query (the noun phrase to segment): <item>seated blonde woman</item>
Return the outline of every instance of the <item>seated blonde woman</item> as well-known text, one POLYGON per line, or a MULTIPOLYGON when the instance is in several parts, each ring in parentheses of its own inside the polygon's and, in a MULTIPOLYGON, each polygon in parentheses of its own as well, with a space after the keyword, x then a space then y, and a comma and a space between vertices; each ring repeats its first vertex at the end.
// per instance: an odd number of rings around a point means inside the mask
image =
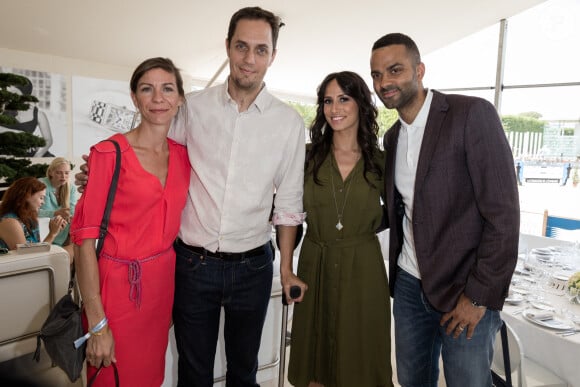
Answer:
MULTIPOLYGON (((17 180, 7 189, 3 196, 0 206, 0 247, 8 248, 10 250, 16 250, 17 244, 32 243, 36 243, 40 242, 38 222, 38 212, 44 201, 46 189, 46 185, 34 177, 26 177, 17 180)), ((57 235, 66 227, 67 223, 65 219, 60 215, 56 215, 49 221, 49 232, 42 242, 52 243, 57 235)))
POLYGON ((46 173, 46 177, 38 179, 46 185, 46 193, 44 202, 39 211, 39 218, 52 218, 58 215, 62 217, 67 223, 65 227, 54 239, 52 243, 63 247, 69 254, 72 265, 73 259, 73 247, 70 241, 69 232, 71 220, 74 213, 77 200, 77 196, 76 189, 70 184, 69 177, 71 170, 71 163, 66 159, 62 157, 56 157, 49 166, 46 173))

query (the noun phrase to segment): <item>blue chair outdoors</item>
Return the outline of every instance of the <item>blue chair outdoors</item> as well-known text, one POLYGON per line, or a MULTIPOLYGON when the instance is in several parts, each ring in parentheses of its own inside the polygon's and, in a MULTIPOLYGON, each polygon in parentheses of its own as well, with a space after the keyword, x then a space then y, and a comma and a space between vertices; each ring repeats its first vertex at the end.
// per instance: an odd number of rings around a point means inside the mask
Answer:
POLYGON ((547 215, 549 214, 545 210, 544 215, 545 223, 544 232, 544 236, 554 238, 572 241, 580 240, 580 219, 566 218, 547 215))

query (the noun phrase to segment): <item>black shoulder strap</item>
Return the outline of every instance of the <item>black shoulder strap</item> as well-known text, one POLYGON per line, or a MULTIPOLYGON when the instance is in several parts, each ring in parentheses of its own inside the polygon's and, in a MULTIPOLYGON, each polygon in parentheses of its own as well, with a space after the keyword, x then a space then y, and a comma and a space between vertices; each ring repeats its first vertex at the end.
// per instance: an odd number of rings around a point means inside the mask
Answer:
POLYGON ((504 365, 504 369, 506 380, 506 386, 512 387, 511 370, 511 364, 510 360, 509 347, 507 333, 507 327, 504 321, 503 321, 500 329, 501 333, 502 346, 504 365))
POLYGON ((115 195, 120 171, 121 163, 121 152, 119 144, 116 141, 108 139, 103 141, 108 141, 113 143, 116 149, 116 161, 114 173, 112 179, 107 198, 106 206, 100 227, 99 236, 96 251, 97 261, 103 246, 104 240, 108 226, 109 220, 110 215, 115 195))
MULTIPOLYGON (((116 191, 117 184, 120 171, 121 159, 121 153, 119 145, 115 140, 102 140, 105 141, 109 141, 113 143, 116 149, 116 161, 115 168, 108 194, 106 206, 100 227, 98 241, 96 251, 96 257, 98 261, 103 245, 108 225, 110 214, 116 191)), ((73 261, 68 288, 68 293, 70 296, 75 285, 76 268, 73 261)))

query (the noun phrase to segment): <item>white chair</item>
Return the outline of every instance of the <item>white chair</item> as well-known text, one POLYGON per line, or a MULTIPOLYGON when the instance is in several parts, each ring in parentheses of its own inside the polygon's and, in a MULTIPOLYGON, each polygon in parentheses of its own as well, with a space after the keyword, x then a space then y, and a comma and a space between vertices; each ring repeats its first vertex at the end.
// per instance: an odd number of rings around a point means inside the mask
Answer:
POLYGON ((66 293, 70 275, 68 255, 63 249, 57 246, 51 246, 51 250, 47 252, 19 254, 14 251, 0 257, 0 304, 2 313, 0 328, 0 362, 25 354, 34 352, 36 348, 36 336, 54 304, 66 293))
MULTIPOLYGON (((70 385, 64 372, 57 367, 52 367, 48 354, 42 349, 40 363, 35 362, 31 357, 37 346, 37 335, 54 304, 67 292, 70 275, 69 257, 65 250, 52 244, 50 252, 18 254, 15 250, 0 256, 0 385, 6 376, 21 378, 42 385, 61 386, 70 385)), ((83 385, 80 380, 75 386, 83 385)))
MULTIPOLYGON (((569 385, 553 373, 539 364, 524 356, 524 351, 519 339, 516 334, 506 322, 509 351, 510 366, 511 368, 513 385, 520 387, 565 387, 569 385)), ((497 374, 505 379, 504 361, 503 356, 501 334, 501 329, 496 336, 494 348, 494 355, 491 369, 497 374)))

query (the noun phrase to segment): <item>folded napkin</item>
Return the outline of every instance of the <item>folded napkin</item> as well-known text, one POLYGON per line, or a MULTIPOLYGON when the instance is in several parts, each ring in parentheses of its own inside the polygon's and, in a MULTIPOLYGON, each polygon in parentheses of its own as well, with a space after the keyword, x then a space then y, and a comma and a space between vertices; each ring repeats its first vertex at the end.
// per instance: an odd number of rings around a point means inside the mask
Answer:
POLYGON ((525 315, 529 318, 537 320, 547 320, 553 318, 554 316, 553 312, 545 311, 534 311, 528 310, 525 315))

